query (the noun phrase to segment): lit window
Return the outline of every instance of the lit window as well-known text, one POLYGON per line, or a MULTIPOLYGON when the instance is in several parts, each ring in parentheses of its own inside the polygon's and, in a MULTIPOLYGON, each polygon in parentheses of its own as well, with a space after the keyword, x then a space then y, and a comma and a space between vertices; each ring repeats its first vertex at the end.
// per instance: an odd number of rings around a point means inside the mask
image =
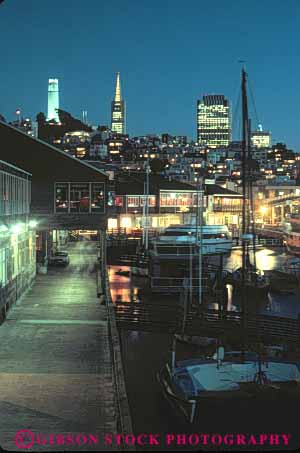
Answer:
POLYGON ((78 212, 80 213, 89 212, 89 200, 90 202, 89 193, 89 184, 87 183, 77 183, 75 184, 71 184, 70 187, 70 211, 73 212, 78 212))
POLYGON ((139 198, 138 196, 136 197, 128 197, 127 206, 130 207, 138 207, 139 205, 139 198))
POLYGON ((118 220, 114 218, 108 218, 108 229, 110 229, 117 228, 118 224, 118 220))
POLYGON ((92 186, 92 199, 91 208, 92 212, 104 212, 105 201, 104 192, 104 184, 102 183, 93 183, 92 186))
POLYGON ((57 184, 56 185, 56 198, 55 202, 56 208, 56 212, 68 212, 69 205, 68 188, 68 184, 66 183, 59 183, 57 184))

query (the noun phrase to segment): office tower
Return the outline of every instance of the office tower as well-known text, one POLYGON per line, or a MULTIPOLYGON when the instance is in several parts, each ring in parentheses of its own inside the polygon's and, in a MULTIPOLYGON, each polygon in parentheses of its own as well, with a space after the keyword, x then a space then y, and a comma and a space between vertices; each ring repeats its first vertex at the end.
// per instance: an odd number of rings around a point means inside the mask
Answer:
POLYGON ((58 108, 59 110, 59 94, 58 79, 49 79, 48 86, 48 108, 47 121, 55 120, 58 124, 60 122, 59 117, 57 110, 58 108))
POLYGON ((231 128, 230 109, 228 100, 226 99, 224 95, 204 95, 202 99, 197 101, 197 140, 199 144, 206 145, 212 148, 228 146, 231 141, 231 128))
POLYGON ((251 139, 252 145, 258 148, 267 148, 271 146, 271 135, 269 131, 263 131, 262 125, 260 123, 258 126, 258 130, 256 131, 251 132, 251 139))
POLYGON ((111 104, 111 131, 120 134, 126 134, 125 127, 125 103, 122 99, 121 93, 120 78, 120 74, 118 71, 116 82, 115 97, 111 104))

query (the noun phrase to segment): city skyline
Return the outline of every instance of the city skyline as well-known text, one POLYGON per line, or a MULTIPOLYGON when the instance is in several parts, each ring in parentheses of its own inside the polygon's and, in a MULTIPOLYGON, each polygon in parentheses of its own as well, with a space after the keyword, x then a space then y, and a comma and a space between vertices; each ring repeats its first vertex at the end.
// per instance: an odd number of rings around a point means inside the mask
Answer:
POLYGON ((300 5, 294 0, 290 3, 293 8, 284 8, 279 1, 268 1, 261 5, 257 2, 248 7, 229 0, 226 7, 191 1, 188 9, 182 9, 179 2, 159 4, 155 1, 147 5, 140 5, 137 1, 127 2, 123 11, 119 10, 117 5, 101 5, 97 2, 89 0, 90 9, 76 0, 72 5, 72 30, 81 29, 83 17, 92 33, 84 34, 65 33, 70 13, 67 5, 61 5, 55 0, 50 4, 41 4, 35 0, 30 0, 24 5, 13 2, 4 2, 0 11, 1 28, 0 35, 10 50, 3 55, 3 63, 8 69, 1 74, 1 86, 6 88, 1 93, 1 112, 8 120, 12 118, 16 109, 20 107, 24 115, 34 117, 40 111, 47 112, 47 100, 45 96, 46 80, 53 75, 60 80, 61 107, 80 118, 82 110, 87 110, 91 124, 110 124, 110 105, 113 94, 114 74, 119 70, 124 81, 124 97, 127 102, 128 132, 131 136, 167 132, 196 139, 196 101, 205 93, 223 93, 231 101, 234 113, 240 82, 240 59, 244 57, 254 93, 259 122, 263 124, 263 128, 272 132, 273 142, 282 141, 298 152, 300 147, 297 131, 297 106, 300 102, 297 86, 299 64, 294 57, 298 52, 298 41, 294 39, 299 20, 297 15, 300 5), (205 44, 196 56, 195 38, 201 39, 205 44), (57 21, 55 4, 60 9, 57 21), (240 35, 244 29, 252 32, 240 35), (235 39, 237 31, 240 37, 239 42, 235 39), (101 27, 93 27, 98 20, 101 27), (99 62, 95 57, 98 53, 101 57, 99 62), (145 23, 151 26, 148 33, 145 23), (42 19, 47 17, 47 25, 42 19), (107 42, 111 44, 108 51, 107 42))

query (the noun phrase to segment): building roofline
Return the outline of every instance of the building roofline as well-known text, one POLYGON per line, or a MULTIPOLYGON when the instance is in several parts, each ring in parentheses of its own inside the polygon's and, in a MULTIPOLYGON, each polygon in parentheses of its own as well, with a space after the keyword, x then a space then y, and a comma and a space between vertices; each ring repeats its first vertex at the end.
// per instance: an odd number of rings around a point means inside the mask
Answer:
POLYGON ((13 169, 21 172, 28 175, 28 176, 32 177, 32 173, 29 172, 8 162, 3 160, 0 160, 0 164, 4 164, 6 166, 13 168, 13 169))
POLYGON ((38 138, 33 137, 29 135, 25 132, 7 123, 0 120, 0 125, 1 125, 5 126, 17 132, 31 140, 38 142, 43 145, 48 147, 58 153, 65 157, 73 160, 80 164, 84 165, 90 169, 94 170, 102 175, 107 177, 107 174, 102 170, 96 168, 82 160, 80 160, 48 143, 38 138))

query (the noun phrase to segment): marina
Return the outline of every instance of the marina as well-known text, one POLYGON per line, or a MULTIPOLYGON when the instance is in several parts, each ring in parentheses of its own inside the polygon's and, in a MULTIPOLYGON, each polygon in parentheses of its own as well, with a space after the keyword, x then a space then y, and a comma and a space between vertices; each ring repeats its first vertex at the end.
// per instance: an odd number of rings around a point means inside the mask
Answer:
MULTIPOLYGON (((148 273, 137 273, 139 251, 117 271, 113 265, 109 269, 111 296, 115 307, 116 323, 119 330, 130 403, 137 414, 141 403, 133 390, 136 377, 131 366, 131 357, 139 357, 140 376, 152 398, 150 402, 143 389, 139 390, 139 399, 154 409, 152 414, 160 412, 158 433, 161 433, 171 422, 172 432, 186 432, 199 427, 220 432, 246 432, 251 425, 251 432, 267 431, 271 419, 273 431, 275 426, 296 426, 287 413, 292 407, 296 408, 300 400, 300 269, 289 253, 297 250, 295 243, 292 248, 289 233, 285 236, 286 247, 281 248, 279 239, 270 249, 260 241, 256 229, 253 199, 253 184, 256 168, 252 159, 251 134, 251 122, 248 116, 247 93, 247 75, 243 68, 241 85, 242 103, 242 216, 237 243, 234 248, 232 237, 226 225, 206 224, 203 215, 203 183, 201 175, 197 179, 197 190, 195 220, 192 224, 172 224, 149 239, 148 218, 149 172, 146 173, 145 191, 146 201, 143 213, 143 233, 141 261, 148 273)), ((145 425, 138 416, 133 418, 134 430, 156 430, 156 421, 149 412, 145 425)))
MULTIPOLYGON (((266 432, 298 432, 298 420, 293 415, 293 411, 297 411, 299 400, 292 391, 292 395, 286 390, 288 397, 270 396, 270 392, 266 391, 266 395, 252 398, 238 398, 228 401, 216 398, 213 402, 205 402, 201 408, 196 420, 191 424, 182 411, 175 408, 163 396, 156 374, 165 368, 166 363, 172 364, 172 351, 174 336, 165 329, 159 331, 129 330, 119 329, 127 390, 133 418, 133 427, 135 432, 158 432, 163 440, 169 432, 191 434, 197 432, 217 433, 223 434, 230 433, 248 432, 251 425, 251 433, 260 433, 262 429, 266 432)), ((149 289, 149 282, 148 278, 118 276, 113 273, 117 266, 111 266, 110 271, 110 284, 113 301, 115 304, 121 301, 130 306, 138 304, 142 306, 168 304, 172 305, 179 300, 179 296, 168 296, 157 293, 153 295, 149 289)), ((259 311, 263 314, 297 321, 300 314, 300 287, 292 293, 285 294, 269 291, 266 308, 259 311)), ((216 341, 205 342, 205 341, 187 345, 177 340, 176 352, 178 364, 187 360, 198 360, 207 355, 212 356, 216 348, 216 341)), ((284 269, 286 264, 292 257, 283 249, 261 248, 256 255, 258 268, 266 270, 284 269)), ((241 266, 242 255, 241 250, 233 250, 229 257, 224 258, 224 269, 231 271, 241 266)), ((228 303, 228 307, 234 315, 237 302, 232 293, 228 303)), ((278 357, 286 347, 274 347, 268 353, 278 357)), ((162 451, 166 447, 163 442, 160 446, 150 447, 162 451)), ((181 447, 173 445, 171 449, 180 451, 181 447)), ((198 448, 189 446, 190 451, 198 448)), ((296 436, 293 445, 297 445, 296 436)), ((151 448, 144 446, 146 450, 151 448)), ((231 445, 228 449, 234 449, 231 445)))

